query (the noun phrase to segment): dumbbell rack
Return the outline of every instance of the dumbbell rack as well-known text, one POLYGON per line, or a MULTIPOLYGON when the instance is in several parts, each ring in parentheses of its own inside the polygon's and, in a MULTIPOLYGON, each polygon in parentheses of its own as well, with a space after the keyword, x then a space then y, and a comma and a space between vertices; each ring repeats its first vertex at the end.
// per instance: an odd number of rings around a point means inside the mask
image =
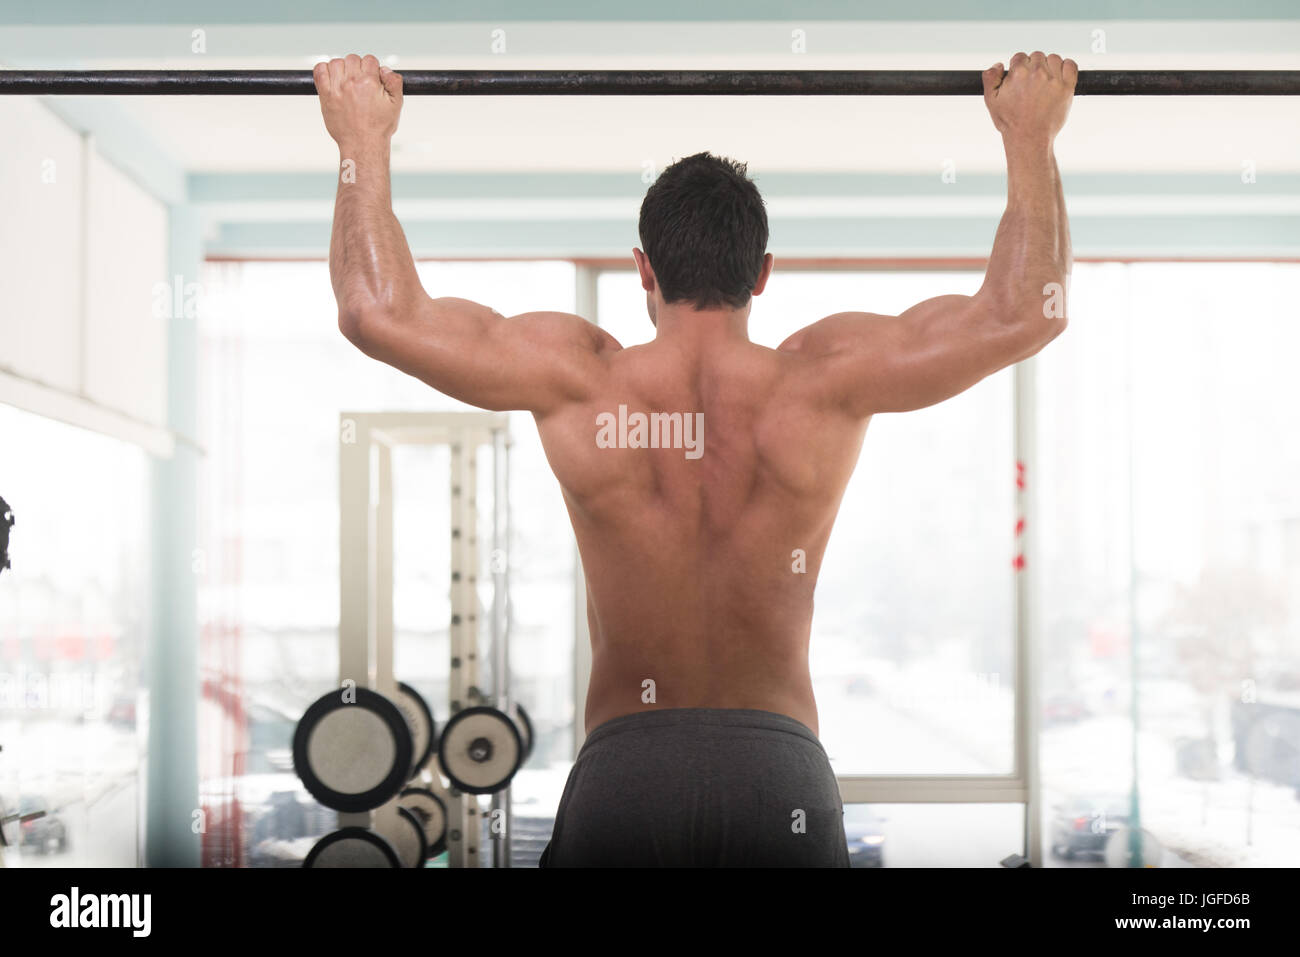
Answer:
MULTIPOLYGON (((504 413, 345 412, 340 415, 340 579, 339 682, 353 681, 389 697, 395 695, 393 595, 393 450, 400 445, 446 445, 450 451, 450 701, 451 713, 487 700, 479 684, 479 644, 477 450, 486 446, 492 450, 493 488, 491 570, 494 588, 490 616, 493 703, 502 710, 509 708, 509 600, 508 418, 504 413)), ((448 862, 451 867, 480 867, 483 863, 481 807, 476 796, 446 789, 435 768, 426 784, 443 795, 448 807, 447 838, 448 862)), ((504 816, 504 833, 492 842, 494 867, 510 866, 510 788, 492 794, 490 814, 504 816)), ((395 807, 387 805, 374 811, 339 814, 339 826, 373 827, 379 814, 396 815, 395 807)))

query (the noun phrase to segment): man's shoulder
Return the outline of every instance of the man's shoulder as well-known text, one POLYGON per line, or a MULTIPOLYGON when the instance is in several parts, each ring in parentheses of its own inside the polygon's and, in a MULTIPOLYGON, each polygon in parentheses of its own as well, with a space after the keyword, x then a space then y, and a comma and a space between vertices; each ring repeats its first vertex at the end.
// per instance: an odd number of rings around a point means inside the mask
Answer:
POLYGON ((865 324, 890 318, 884 315, 857 311, 849 311, 832 314, 801 328, 792 334, 777 347, 778 351, 785 353, 796 353, 806 355, 823 355, 837 351, 844 343, 857 337, 865 324))
POLYGON ((610 333, 599 326, 575 314, 556 311, 534 311, 511 317, 509 322, 518 323, 536 342, 551 345, 578 345, 600 355, 620 351, 623 347, 610 333))

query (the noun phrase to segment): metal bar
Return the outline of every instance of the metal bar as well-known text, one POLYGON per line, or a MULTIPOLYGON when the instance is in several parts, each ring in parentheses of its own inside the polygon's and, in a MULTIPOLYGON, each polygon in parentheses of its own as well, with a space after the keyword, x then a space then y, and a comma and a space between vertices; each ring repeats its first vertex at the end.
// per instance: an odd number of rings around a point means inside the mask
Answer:
MULTIPOLYGON (((982 80, 980 71, 895 70, 613 71, 522 70, 402 70, 404 93, 414 95, 784 95, 982 95, 982 80)), ((0 70, 0 94, 39 95, 314 95, 313 73, 301 70, 179 71, 175 70, 0 70)), ((1092 70, 1079 73, 1076 90, 1077 95, 1300 95, 1300 70, 1092 70)))

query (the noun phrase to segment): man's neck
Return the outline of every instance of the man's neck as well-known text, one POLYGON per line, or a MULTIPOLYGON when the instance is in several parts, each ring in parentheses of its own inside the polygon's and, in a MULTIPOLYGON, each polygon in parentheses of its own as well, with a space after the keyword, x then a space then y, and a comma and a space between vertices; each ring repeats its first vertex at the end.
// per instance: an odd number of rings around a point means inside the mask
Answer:
POLYGON ((739 309, 725 308, 696 310, 688 305, 675 305, 661 305, 656 314, 656 341, 671 343, 682 347, 700 351, 749 342, 748 331, 749 305, 739 309))

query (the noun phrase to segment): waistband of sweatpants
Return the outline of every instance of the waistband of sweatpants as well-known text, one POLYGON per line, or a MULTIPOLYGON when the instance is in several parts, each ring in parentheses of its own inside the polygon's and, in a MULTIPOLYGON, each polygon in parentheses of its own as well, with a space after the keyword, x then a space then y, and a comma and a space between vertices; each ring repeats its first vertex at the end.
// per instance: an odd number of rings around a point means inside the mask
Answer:
POLYGON ((825 752, 820 741, 810 728, 794 718, 779 713, 753 709, 693 708, 695 707, 655 709, 632 713, 611 719, 599 725, 586 738, 582 750, 620 733, 675 727, 700 728, 754 728, 770 731, 790 733, 806 740, 825 752))

